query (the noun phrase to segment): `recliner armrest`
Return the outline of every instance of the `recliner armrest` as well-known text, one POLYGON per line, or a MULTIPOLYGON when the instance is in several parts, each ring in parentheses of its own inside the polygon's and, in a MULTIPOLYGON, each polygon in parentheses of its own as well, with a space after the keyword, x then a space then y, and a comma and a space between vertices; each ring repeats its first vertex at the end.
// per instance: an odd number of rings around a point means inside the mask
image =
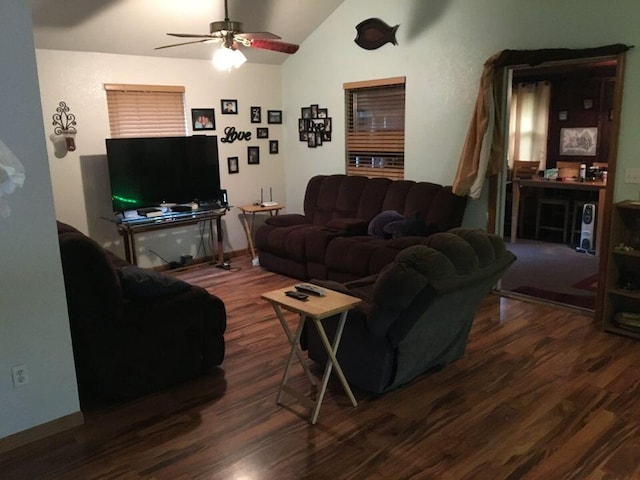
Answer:
POLYGON ((333 230, 341 231, 347 233, 351 235, 366 235, 369 223, 365 220, 358 218, 338 218, 330 220, 326 223, 326 227, 333 230))

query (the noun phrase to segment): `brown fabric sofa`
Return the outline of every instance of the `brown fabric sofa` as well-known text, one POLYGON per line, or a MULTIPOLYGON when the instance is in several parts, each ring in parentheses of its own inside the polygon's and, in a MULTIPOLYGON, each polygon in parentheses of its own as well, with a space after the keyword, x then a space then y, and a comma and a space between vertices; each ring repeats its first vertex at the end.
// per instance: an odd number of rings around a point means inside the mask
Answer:
POLYGON ((137 396, 161 389, 213 371, 223 361, 225 350, 226 309, 222 301, 205 290, 160 273, 138 268, 106 250, 94 241, 69 225, 57 222, 58 233, 76 370, 81 400, 118 399, 137 396))
MULTIPOLYGON (((506 247, 502 238, 479 229, 457 228, 444 233, 437 233, 424 240, 424 244, 406 248, 378 274, 347 283, 324 280, 311 280, 321 286, 361 298, 364 302, 349 312, 337 354, 338 359, 348 381, 351 385, 370 392, 380 393, 399 387, 431 369, 443 367, 461 357, 464 353, 475 313, 481 302, 516 258, 506 247)), ((327 357, 316 329, 306 324, 302 339, 310 358, 321 365, 325 365, 327 357)), ((322 321, 329 338, 333 342, 339 317, 335 316, 322 321)))
POLYGON ((387 264, 404 248, 422 242, 428 234, 447 230, 461 225, 467 198, 454 195, 450 187, 427 182, 393 181, 387 179, 340 175, 319 175, 310 179, 307 185, 304 201, 304 214, 289 214, 270 217, 256 232, 256 246, 259 252, 260 265, 265 269, 299 279, 332 279, 344 281, 376 273, 387 264), (419 235, 410 234, 393 239, 375 237, 368 234, 371 222, 384 212, 396 212, 404 218, 406 224, 418 221, 423 225, 419 235))

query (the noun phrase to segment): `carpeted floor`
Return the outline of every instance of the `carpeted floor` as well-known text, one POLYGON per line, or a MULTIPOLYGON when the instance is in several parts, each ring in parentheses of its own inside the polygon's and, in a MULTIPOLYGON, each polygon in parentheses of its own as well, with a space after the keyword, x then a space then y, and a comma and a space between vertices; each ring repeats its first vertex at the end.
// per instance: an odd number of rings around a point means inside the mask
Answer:
POLYGON ((501 289, 530 296, 557 303, 561 303, 594 310, 599 257, 576 251, 567 245, 529 240, 518 240, 516 244, 507 243, 507 248, 519 258, 502 278, 501 289))

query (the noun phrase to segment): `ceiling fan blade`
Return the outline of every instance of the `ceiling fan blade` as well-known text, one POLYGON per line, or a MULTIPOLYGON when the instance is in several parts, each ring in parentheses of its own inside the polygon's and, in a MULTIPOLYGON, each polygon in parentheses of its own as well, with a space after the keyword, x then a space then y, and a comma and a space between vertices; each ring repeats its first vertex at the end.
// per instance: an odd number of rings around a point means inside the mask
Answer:
POLYGON ((218 36, 219 35, 207 34, 195 34, 175 33, 167 33, 167 35, 182 38, 217 38, 218 36))
POLYGON ((215 40, 217 39, 211 38, 204 38, 204 39, 186 42, 168 45, 158 47, 154 48, 154 50, 158 50, 173 47, 191 44, 201 43, 205 43, 210 42, 215 40))
POLYGON ((261 39, 268 40, 278 40, 282 38, 277 35, 270 32, 244 32, 236 34, 236 37, 238 37, 249 40, 261 39))
POLYGON ((251 47, 254 48, 262 49, 280 52, 289 54, 293 54, 299 49, 299 45, 283 42, 259 39, 256 39, 251 41, 251 47))

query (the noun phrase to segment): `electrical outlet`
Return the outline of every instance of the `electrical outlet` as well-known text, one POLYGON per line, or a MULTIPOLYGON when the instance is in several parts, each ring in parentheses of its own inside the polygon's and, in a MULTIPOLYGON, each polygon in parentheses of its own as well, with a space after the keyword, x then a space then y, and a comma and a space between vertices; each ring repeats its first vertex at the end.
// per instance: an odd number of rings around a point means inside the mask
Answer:
POLYGON ((625 170, 625 175, 624 179, 625 183, 640 184, 640 168, 628 168, 626 169, 625 170))
POLYGON ((12 372, 14 387, 18 387, 29 383, 29 379, 27 367, 25 364, 20 365, 12 367, 12 372))

